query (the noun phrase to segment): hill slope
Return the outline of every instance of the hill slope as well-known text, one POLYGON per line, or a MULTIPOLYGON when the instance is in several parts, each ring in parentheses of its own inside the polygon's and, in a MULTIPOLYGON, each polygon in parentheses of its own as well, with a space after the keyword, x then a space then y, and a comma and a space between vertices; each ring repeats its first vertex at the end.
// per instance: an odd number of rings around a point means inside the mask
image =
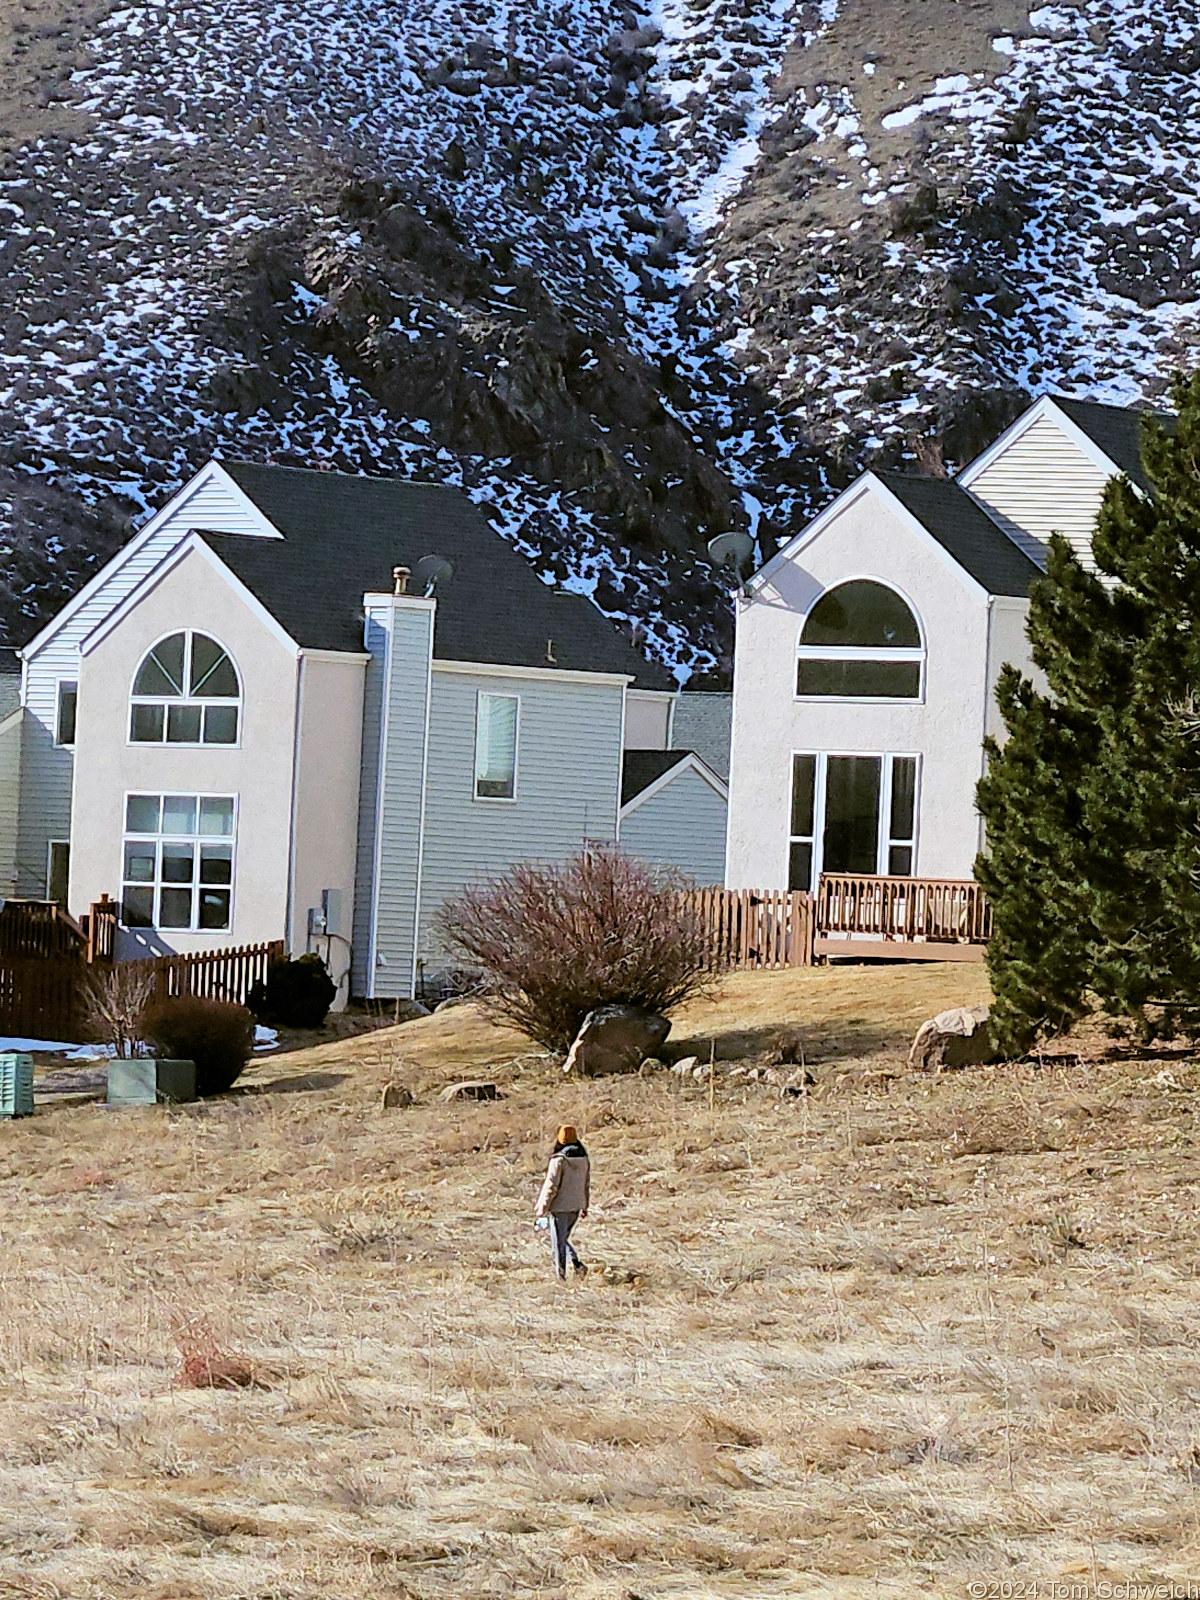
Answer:
POLYGON ((124 537, 132 521, 213 452, 461 481, 545 573, 648 629, 650 646, 685 672, 726 658, 728 606, 698 555, 713 532, 748 524, 768 548, 871 452, 966 455, 1013 412, 1022 390, 1056 384, 1112 398, 1151 395, 1191 341, 1196 225, 1193 57, 1200 42, 1182 1, 1089 0, 1032 11, 1017 0, 657 1, 651 13, 576 3, 316 0, 281 6, 233 0, 68 10, 61 0, 29 0, 0 27, 5 67, 0 266, 0 511, 8 554, 0 610, 11 637, 26 635, 124 537))

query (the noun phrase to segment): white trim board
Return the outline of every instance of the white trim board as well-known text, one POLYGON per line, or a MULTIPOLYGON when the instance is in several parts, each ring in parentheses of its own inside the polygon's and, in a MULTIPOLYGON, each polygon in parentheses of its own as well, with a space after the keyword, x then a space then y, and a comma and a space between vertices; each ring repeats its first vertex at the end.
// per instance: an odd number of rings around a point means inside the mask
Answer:
POLYGON ((578 683, 633 684, 633 675, 573 670, 550 667, 546 668, 440 659, 435 657, 432 664, 434 671, 459 674, 523 678, 578 683))
POLYGON ((184 510, 187 504, 198 492, 218 479, 261 530, 261 536, 279 539, 282 535, 245 494, 224 469, 220 461, 214 459, 203 468, 168 501, 93 577, 19 653, 27 664, 103 587, 115 572, 150 541, 163 524, 184 510))
MULTIPOLYGON (((688 752, 684 758, 670 767, 629 801, 621 806, 619 815, 622 820, 633 812, 685 772, 692 771, 696 773, 709 784, 723 801, 728 805, 729 793, 728 785, 699 757, 693 752, 688 752)), ((625 752, 626 756, 637 752, 625 752)))

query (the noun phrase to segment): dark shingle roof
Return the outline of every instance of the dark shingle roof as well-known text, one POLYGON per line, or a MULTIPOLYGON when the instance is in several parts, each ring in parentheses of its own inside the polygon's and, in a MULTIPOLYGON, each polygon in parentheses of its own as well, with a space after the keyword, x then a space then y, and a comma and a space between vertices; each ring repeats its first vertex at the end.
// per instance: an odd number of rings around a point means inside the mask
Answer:
POLYGON ((1052 395, 1051 400, 1071 421, 1075 423, 1125 476, 1147 495, 1154 491, 1142 464, 1141 445, 1141 429, 1144 419, 1157 421, 1173 432, 1176 420, 1173 415, 1141 409, 1126 408, 1052 395))
POLYGON ((958 483, 948 479, 912 476, 886 470, 876 475, 949 553, 990 594, 1026 597, 1040 570, 958 483))
POLYGON ((685 749, 653 750, 627 750, 624 754, 621 799, 622 805, 626 804, 647 788, 665 773, 687 759, 693 753, 685 749))
POLYGON ((646 661, 586 597, 549 588, 464 493, 450 486, 224 461, 221 465, 284 537, 280 540, 197 531, 297 642, 308 648, 358 652, 363 648, 362 595, 391 591, 393 566, 415 564, 433 552, 454 562, 455 575, 438 593, 434 652, 437 659, 628 674, 643 688, 674 688, 674 681, 660 665, 646 661), (547 641, 552 641, 553 663, 547 661, 547 641))

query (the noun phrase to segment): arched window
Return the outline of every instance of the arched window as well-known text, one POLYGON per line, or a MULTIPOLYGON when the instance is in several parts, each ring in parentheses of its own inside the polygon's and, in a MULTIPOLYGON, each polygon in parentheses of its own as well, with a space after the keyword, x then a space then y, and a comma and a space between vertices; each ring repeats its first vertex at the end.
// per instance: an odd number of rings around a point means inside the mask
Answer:
POLYGON ((878 582, 863 579, 849 581, 826 592, 814 606, 805 623, 798 648, 797 693, 800 697, 919 700, 921 694, 924 651, 917 621, 905 600, 894 590, 878 582))
POLYGON ((190 631, 176 633, 160 641, 142 660, 134 681, 131 707, 130 740, 137 743, 231 745, 238 741, 240 688, 237 672, 227 652, 211 637, 190 631))

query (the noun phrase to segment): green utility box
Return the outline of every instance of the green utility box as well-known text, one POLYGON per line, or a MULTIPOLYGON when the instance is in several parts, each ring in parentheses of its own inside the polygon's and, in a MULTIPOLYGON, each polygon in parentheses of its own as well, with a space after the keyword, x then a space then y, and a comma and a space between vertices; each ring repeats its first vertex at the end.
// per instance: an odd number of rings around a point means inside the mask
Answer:
POLYGON ((34 1109, 33 1090, 33 1056, 27 1053, 0 1052, 0 1117, 10 1118, 33 1115, 34 1109))
POLYGON ((109 1065, 107 1077, 107 1105, 122 1107, 191 1101, 195 1099, 195 1065, 191 1060, 115 1059, 109 1065))

